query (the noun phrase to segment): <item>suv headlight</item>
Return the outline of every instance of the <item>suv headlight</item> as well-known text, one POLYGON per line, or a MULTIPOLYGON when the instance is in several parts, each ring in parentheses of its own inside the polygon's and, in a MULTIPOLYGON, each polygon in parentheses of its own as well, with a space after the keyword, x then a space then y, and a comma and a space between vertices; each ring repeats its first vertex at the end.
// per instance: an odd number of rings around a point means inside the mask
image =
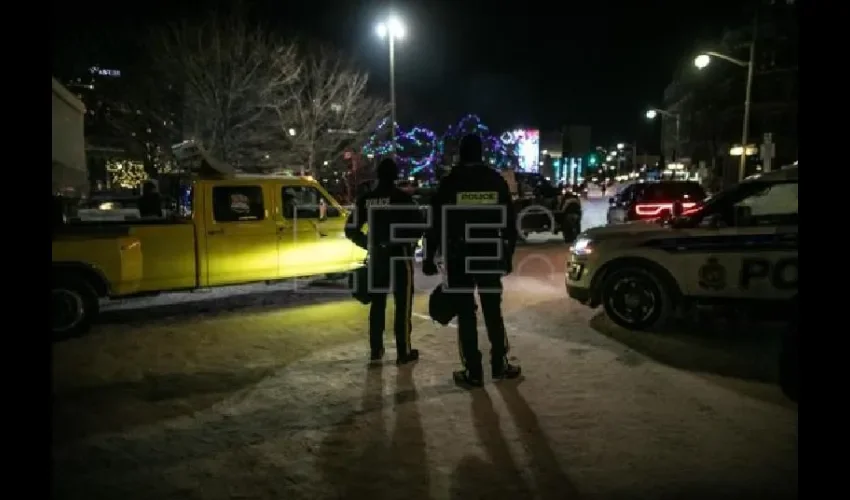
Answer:
POLYGON ((586 255, 592 253, 592 242, 589 238, 583 237, 579 237, 573 244, 570 248, 571 252, 576 255, 586 255))

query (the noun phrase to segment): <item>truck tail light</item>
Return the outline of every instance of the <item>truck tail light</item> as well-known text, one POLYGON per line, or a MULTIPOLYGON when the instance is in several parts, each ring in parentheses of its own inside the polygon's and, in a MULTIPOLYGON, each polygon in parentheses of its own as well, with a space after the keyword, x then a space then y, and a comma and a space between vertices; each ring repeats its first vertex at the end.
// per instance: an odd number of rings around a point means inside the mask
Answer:
MULTIPOLYGON (((659 217, 665 210, 672 212, 673 203, 652 203, 650 204, 636 204, 635 210, 637 215, 643 217, 659 217)), ((691 202, 682 203, 683 210, 693 209, 696 205, 696 203, 691 202)))

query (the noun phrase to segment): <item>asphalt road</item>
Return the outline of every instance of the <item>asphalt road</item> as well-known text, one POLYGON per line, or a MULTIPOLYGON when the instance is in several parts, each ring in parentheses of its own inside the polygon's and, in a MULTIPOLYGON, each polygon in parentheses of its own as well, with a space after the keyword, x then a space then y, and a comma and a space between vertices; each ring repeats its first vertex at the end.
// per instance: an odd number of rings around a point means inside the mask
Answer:
MULTIPOLYGON (((454 331, 428 321, 424 299, 437 280, 418 275, 413 343, 422 350, 422 360, 411 368, 396 369, 391 337, 387 336, 388 362, 378 370, 366 368, 366 309, 350 300, 338 285, 317 283, 309 286, 240 287, 227 293, 173 295, 146 302, 112 304, 105 310, 102 324, 90 335, 54 346, 54 498, 118 498, 122 500, 160 498, 397 498, 402 499, 495 498, 797 498, 796 407, 786 402, 775 387, 777 335, 767 327, 723 323, 681 324, 668 331, 635 334, 616 327, 601 314, 566 299, 562 274, 566 247, 557 237, 537 237, 519 249, 514 274, 505 280, 504 312, 515 358, 526 375, 521 382, 488 383, 485 388, 467 392, 453 386, 449 376, 458 363, 454 331)), ((586 227, 605 215, 603 201, 585 204, 586 227)), ((481 344, 486 356, 487 341, 481 326, 481 344)))

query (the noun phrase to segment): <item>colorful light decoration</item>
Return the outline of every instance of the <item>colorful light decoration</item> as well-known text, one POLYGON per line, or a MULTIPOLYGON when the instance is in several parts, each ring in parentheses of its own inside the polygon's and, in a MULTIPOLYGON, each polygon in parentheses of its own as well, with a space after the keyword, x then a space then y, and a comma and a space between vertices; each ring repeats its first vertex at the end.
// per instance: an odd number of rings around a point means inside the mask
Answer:
MULTIPOLYGON (((392 150, 391 131, 389 125, 390 118, 384 118, 378 125, 373 133, 369 138, 364 146, 363 151, 364 154, 379 157, 391 154, 392 150)), ((399 130, 397 124, 396 125, 396 130, 399 130)))
POLYGON ((430 167, 435 161, 437 154, 437 146, 438 140, 436 134, 432 131, 424 127, 416 126, 399 138, 399 149, 401 161, 409 168, 411 176, 426 168, 430 167), (406 150, 408 154, 403 154, 406 150))
MULTIPOLYGON (((438 138, 435 133, 428 128, 417 126, 406 132, 402 132, 401 128, 396 124, 397 135, 396 144, 396 154, 400 164, 409 169, 412 175, 432 165, 436 159, 438 138)), ((390 119, 386 118, 379 123, 363 149, 364 154, 371 155, 378 157, 392 155, 392 147, 390 119)))
POLYGON ((458 141, 462 135, 472 134, 476 134, 481 137, 485 158, 490 164, 500 168, 504 168, 513 165, 516 161, 512 152, 511 144, 504 142, 501 137, 491 134, 489 127, 482 122, 479 116, 472 114, 467 114, 453 126, 450 127, 443 136, 439 144, 438 150, 440 155, 445 155, 447 142, 453 143, 458 141))
MULTIPOLYGON (((456 143, 462 135, 473 133, 481 136, 485 157, 489 163, 499 168, 516 166, 516 140, 509 131, 498 136, 491 133, 489 127, 485 125, 476 114, 467 114, 454 125, 449 127, 444 135, 438 138, 434 131, 418 125, 405 132, 396 124, 397 135, 396 146, 396 154, 400 164, 408 169, 411 175, 427 170, 431 173, 439 158, 446 154, 446 143, 456 143)), ((390 119, 385 117, 379 124, 364 146, 363 153, 375 157, 392 155, 392 147, 390 119)))

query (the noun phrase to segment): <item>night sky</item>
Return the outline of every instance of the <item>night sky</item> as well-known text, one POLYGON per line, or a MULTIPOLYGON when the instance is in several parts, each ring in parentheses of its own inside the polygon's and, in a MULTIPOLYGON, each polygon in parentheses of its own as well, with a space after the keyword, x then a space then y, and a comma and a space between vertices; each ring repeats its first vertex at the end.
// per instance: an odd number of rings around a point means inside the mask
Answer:
MULTIPOLYGON (((397 46, 396 84, 399 122, 405 127, 415 123, 429 125, 439 132, 465 114, 475 112, 494 130, 522 126, 551 130, 567 125, 590 125, 594 144, 636 141, 652 150, 657 149, 659 132, 656 125, 648 124, 643 116, 647 105, 660 103, 663 92, 678 64, 686 63, 703 40, 718 36, 724 27, 741 23, 742 0, 620 0, 599 0, 584 2, 526 0, 511 2, 492 0, 411 0, 390 2, 371 0, 315 0, 300 2, 260 0, 242 2, 242 10, 282 34, 328 41, 355 57, 372 76, 372 93, 388 97, 388 57, 386 44, 374 35, 374 24, 392 10, 406 22, 408 37, 397 46)), ((100 64, 117 66, 134 57, 132 50, 148 25, 203 15, 210 10, 232 11, 234 2, 195 0, 149 0, 145 2, 73 3, 63 9, 55 5, 54 72, 62 62, 83 58, 97 58, 100 64)))

